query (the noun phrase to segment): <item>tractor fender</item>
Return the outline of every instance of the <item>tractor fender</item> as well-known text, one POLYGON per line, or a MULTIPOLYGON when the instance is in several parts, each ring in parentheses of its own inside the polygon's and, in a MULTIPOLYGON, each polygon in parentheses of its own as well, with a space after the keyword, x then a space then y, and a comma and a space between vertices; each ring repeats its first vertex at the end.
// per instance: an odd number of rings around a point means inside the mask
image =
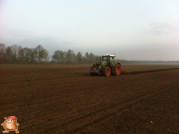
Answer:
POLYGON ((121 67, 121 64, 119 63, 116 63, 116 65, 119 64, 121 67))

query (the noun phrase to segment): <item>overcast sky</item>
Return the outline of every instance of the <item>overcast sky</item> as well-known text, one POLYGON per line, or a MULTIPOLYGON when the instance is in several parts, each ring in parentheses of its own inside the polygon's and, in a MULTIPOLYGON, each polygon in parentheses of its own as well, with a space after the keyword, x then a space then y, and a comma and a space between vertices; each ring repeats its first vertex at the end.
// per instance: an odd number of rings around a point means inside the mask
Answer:
POLYGON ((179 0, 47 0, 0 0, 0 42, 8 46, 15 44, 25 47, 33 48, 40 44, 52 54, 56 50, 68 51, 66 50, 71 49, 76 53, 80 51, 83 55, 87 52, 92 52, 93 54, 100 55, 108 53, 115 54, 119 59, 134 60, 179 60, 179 0))

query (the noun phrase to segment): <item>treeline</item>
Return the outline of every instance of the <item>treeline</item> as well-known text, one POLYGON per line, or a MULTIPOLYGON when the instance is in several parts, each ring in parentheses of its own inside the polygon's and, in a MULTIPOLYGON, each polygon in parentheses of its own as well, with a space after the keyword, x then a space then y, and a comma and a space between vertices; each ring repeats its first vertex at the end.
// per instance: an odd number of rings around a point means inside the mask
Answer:
MULTIPOLYGON (((77 54, 72 50, 69 49, 68 51, 57 50, 52 54, 54 55, 49 55, 49 52, 44 48, 40 45, 34 48, 31 48, 19 46, 16 44, 11 45, 13 46, 7 46, 4 44, 0 44, 0 64, 76 64, 91 64, 95 63, 99 61, 98 56, 91 53, 86 52, 83 56, 81 52, 78 52, 77 54)), ((129 60, 125 60, 121 59, 121 60, 118 59, 116 60, 122 64, 179 64, 179 61, 147 61, 129 60)))
POLYGON ((11 45, 13 46, 7 46, 4 44, 0 44, 0 63, 3 64, 45 64, 49 63, 54 64, 75 64, 73 63, 82 64, 86 64, 90 63, 90 64, 98 61, 98 56, 91 53, 86 52, 84 56, 83 56, 81 52, 78 52, 77 54, 72 50, 65 51, 57 50, 50 56, 48 51, 40 45, 34 48, 31 48, 19 46, 16 44, 11 45))

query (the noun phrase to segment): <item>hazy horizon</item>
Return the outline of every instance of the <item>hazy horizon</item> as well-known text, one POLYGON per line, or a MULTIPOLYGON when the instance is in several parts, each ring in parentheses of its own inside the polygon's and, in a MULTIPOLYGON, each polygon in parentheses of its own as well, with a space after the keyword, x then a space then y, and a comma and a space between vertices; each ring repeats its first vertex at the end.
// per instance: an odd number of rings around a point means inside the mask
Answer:
POLYGON ((65 1, 61 0, 45 1, 39 0, 37 1, 33 0, 29 1, 17 0, 19 1, 11 0, 0 0, 0 42, 8 46, 15 44, 25 47, 33 48, 40 44, 49 51, 51 56, 55 50, 59 50, 66 51, 71 48, 76 53, 80 51, 83 55, 87 52, 99 55, 103 55, 107 53, 115 53, 118 59, 133 60, 146 60, 177 61, 179 60, 179 15, 179 1, 175 0, 160 0, 156 1, 152 0, 134 0, 136 1, 128 0, 124 1, 120 0, 112 0, 84 1, 80 0, 72 1, 71 0, 65 1))

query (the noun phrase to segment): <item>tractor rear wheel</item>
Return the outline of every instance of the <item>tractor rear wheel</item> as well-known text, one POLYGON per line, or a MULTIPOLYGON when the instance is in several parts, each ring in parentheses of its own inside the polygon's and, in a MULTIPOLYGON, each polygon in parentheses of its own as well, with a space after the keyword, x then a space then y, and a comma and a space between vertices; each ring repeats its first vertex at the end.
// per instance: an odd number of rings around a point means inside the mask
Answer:
POLYGON ((121 67, 118 63, 115 68, 115 75, 118 76, 121 74, 121 67))
POLYGON ((103 71, 103 75, 107 77, 111 75, 111 71, 110 67, 106 66, 104 66, 103 71))
POLYGON ((94 73, 90 73, 91 76, 94 76, 94 73))

